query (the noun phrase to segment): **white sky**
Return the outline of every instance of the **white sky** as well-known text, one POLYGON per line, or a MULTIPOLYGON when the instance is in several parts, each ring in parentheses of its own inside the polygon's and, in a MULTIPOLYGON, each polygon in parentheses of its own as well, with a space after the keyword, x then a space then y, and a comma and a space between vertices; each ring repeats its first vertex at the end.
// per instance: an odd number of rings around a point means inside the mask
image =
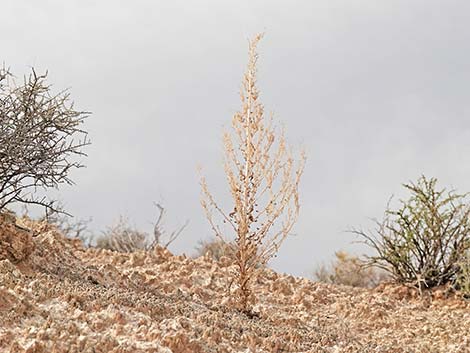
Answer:
POLYGON ((344 249, 360 253, 363 248, 349 244, 354 238, 343 231, 352 226, 369 226, 368 217, 380 217, 390 194, 400 194, 401 183, 417 179, 421 174, 437 177, 442 185, 470 192, 470 108, 470 28, 469 21, 470 1, 400 0, 388 1, 366 0, 269 1, 253 0, 223 1, 63 1, 3 0, 0 27, 0 59, 19 77, 33 66, 39 70, 49 69, 51 83, 58 89, 69 87, 77 109, 94 112, 85 125, 94 144, 88 148, 87 168, 74 172, 75 187, 61 189, 61 196, 70 211, 78 217, 93 217, 92 228, 98 232, 124 214, 143 230, 150 230, 154 212, 153 201, 162 201, 168 210, 167 228, 172 229, 190 218, 190 226, 170 250, 191 254, 198 240, 211 237, 211 232, 199 204, 199 188, 196 167, 201 164, 215 193, 223 193, 225 182, 222 170, 221 132, 239 106, 238 93, 246 59, 247 39, 258 32, 267 32, 260 46, 259 85, 266 110, 274 112, 277 121, 285 124, 290 144, 305 146, 309 158, 302 186, 302 209, 295 236, 287 240, 272 265, 278 271, 307 276, 317 263, 331 259, 335 250, 344 249))

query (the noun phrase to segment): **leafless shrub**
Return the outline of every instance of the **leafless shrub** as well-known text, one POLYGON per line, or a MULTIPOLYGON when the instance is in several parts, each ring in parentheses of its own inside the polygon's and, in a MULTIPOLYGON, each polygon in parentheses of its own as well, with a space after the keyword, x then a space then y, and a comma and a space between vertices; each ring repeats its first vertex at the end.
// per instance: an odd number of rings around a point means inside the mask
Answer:
POLYGON ((388 279, 388 275, 385 271, 365 266, 364 262, 357 257, 342 251, 336 252, 334 261, 328 266, 322 265, 318 266, 314 272, 314 279, 320 282, 334 284, 347 285, 355 287, 372 288, 376 286, 380 283, 388 279))
POLYGON ((436 190, 436 178, 427 179, 423 176, 415 183, 403 184, 411 194, 409 200, 401 201, 401 207, 397 210, 387 208, 382 222, 376 221, 377 228, 372 232, 367 232, 360 230, 351 231, 362 237, 365 243, 374 249, 378 255, 368 257, 368 263, 390 272, 394 279, 402 283, 414 284, 421 290, 423 286, 429 288, 455 282, 459 269, 459 263, 463 258, 470 245, 470 208, 465 201, 466 195, 457 194, 453 191, 436 190))
POLYGON ((92 236, 92 232, 90 231, 89 226, 92 220, 91 218, 85 219, 82 218, 78 219, 65 213, 63 206, 59 202, 57 209, 59 211, 46 211, 46 215, 39 220, 39 222, 43 220, 52 225, 56 227, 65 237, 79 239, 83 241, 84 244, 89 243, 92 236))
POLYGON ((0 210, 13 203, 41 205, 49 209, 54 209, 54 203, 44 197, 37 196, 37 189, 45 190, 55 188, 64 183, 69 184, 73 183, 69 176, 69 171, 83 166, 72 157, 85 156, 81 148, 90 143, 86 132, 79 128, 88 114, 74 109, 67 92, 63 91, 56 94, 51 94, 51 86, 46 83, 47 73, 39 76, 33 69, 30 75, 24 78, 23 84, 17 85, 8 70, 0 69, 0 210))
POLYGON ((61 233, 68 238, 73 238, 80 239, 86 241, 91 237, 91 233, 89 229, 89 225, 91 221, 91 218, 85 219, 81 218, 76 220, 70 216, 62 214, 52 218, 48 218, 48 222, 56 226, 61 233))
POLYGON ((242 84, 241 95, 242 109, 232 117, 232 131, 224 133, 225 171, 234 205, 230 211, 224 211, 209 191, 205 178, 201 177, 202 195, 201 204, 216 236, 225 241, 222 231, 213 219, 214 209, 222 218, 224 223, 228 224, 236 235, 237 251, 236 255, 238 292, 239 303, 243 311, 250 311, 250 306, 254 299, 251 288, 251 282, 259 265, 266 264, 277 252, 281 244, 290 233, 298 215, 299 207, 298 186, 304 168, 305 158, 303 152, 297 164, 286 143, 283 132, 274 128, 272 117, 266 119, 263 106, 259 100, 259 92, 256 86, 256 67, 258 56, 256 49, 262 36, 258 35, 249 44, 249 60, 242 84))
POLYGON ((218 238, 207 241, 200 241, 196 249, 197 252, 195 257, 204 256, 208 256, 214 260, 218 261, 224 256, 235 261, 236 257, 237 247, 236 249, 236 244, 223 241, 218 238))
POLYGON ((140 231, 129 225, 129 223, 127 219, 121 216, 118 221, 103 232, 103 235, 98 238, 96 242, 96 247, 120 252, 133 252, 146 249, 147 234, 140 231))
POLYGON ((29 209, 27 205, 23 205, 22 212, 19 218, 25 223, 31 225, 37 223, 47 223, 47 227, 53 227, 63 235, 68 238, 80 239, 85 244, 89 245, 92 237, 92 231, 88 228, 92 218, 84 219, 76 219, 72 216, 68 215, 64 210, 64 205, 60 202, 56 202, 55 210, 47 209, 44 215, 36 218, 31 218, 29 209))
POLYGON ((159 204, 155 204, 159 212, 153 228, 153 234, 151 235, 148 233, 141 231, 130 225, 128 219, 121 216, 117 223, 107 228, 103 234, 97 240, 96 247, 121 252, 132 252, 142 250, 149 251, 154 249, 158 246, 166 248, 178 238, 189 223, 187 220, 184 225, 172 232, 167 234, 162 225, 165 213, 165 208, 159 204))

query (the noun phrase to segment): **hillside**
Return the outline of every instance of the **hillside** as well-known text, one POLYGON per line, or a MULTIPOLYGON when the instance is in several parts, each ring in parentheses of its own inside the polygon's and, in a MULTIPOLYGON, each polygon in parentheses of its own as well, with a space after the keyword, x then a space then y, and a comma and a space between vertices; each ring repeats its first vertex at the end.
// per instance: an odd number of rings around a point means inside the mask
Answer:
POLYGON ((167 249, 159 248, 154 252, 125 254, 102 250, 83 248, 79 241, 66 239, 47 224, 18 222, 20 228, 7 219, 0 223, 0 352, 169 352, 179 353, 204 352, 470 352, 470 304, 456 297, 447 298, 443 290, 419 298, 413 289, 388 285, 372 290, 329 285, 281 274, 265 269, 258 275, 256 290, 259 303, 255 308, 257 315, 251 317, 231 309, 229 287, 232 268, 227 261, 215 262, 205 257, 195 259, 172 255, 167 249))

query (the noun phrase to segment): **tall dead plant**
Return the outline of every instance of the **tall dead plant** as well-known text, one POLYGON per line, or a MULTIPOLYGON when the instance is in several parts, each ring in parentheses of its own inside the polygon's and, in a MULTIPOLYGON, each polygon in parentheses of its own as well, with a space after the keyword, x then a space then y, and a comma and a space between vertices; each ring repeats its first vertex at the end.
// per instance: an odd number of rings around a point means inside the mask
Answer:
POLYGON ((257 46, 263 35, 257 35, 249 44, 249 61, 243 78, 240 96, 242 105, 241 111, 235 113, 232 119, 232 130, 225 132, 223 137, 225 156, 224 163, 225 171, 234 206, 226 212, 216 201, 209 189, 205 178, 201 177, 202 195, 201 203, 212 229, 219 238, 226 241, 222 230, 214 219, 214 211, 220 215, 224 223, 230 227, 236 235, 237 295, 241 309, 248 312, 255 298, 252 289, 252 282, 256 269, 265 264, 276 254, 281 244, 290 233, 299 213, 299 182, 303 172, 306 158, 303 151, 297 161, 291 150, 286 143, 283 130, 276 129, 273 125, 272 113, 268 118, 264 113, 264 108, 259 99, 259 91, 256 85, 257 63, 258 59, 257 46))

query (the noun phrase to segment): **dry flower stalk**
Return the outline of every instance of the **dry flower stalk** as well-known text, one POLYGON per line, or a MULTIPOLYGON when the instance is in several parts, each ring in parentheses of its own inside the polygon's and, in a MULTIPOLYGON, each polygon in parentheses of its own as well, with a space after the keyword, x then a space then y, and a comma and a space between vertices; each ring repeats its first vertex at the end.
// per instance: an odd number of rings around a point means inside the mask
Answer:
POLYGON ((302 150, 299 160, 295 160, 291 149, 287 146, 283 130, 276 129, 273 125, 272 114, 269 118, 265 117, 263 105, 259 102, 259 91, 256 86, 256 79, 258 54, 256 48, 263 35, 258 35, 249 43, 249 61, 243 78, 240 96, 243 108, 232 117, 232 130, 224 132, 225 171, 234 205, 230 212, 226 212, 219 205, 208 188, 205 177, 201 177, 202 195, 201 204, 212 228, 218 237, 225 241, 221 228, 216 224, 213 214, 215 210, 235 233, 237 249, 236 253, 238 296, 242 310, 248 311, 254 299, 250 284, 258 267, 267 263, 277 252, 281 244, 290 233, 299 213, 299 182, 304 170, 306 157, 302 150))

